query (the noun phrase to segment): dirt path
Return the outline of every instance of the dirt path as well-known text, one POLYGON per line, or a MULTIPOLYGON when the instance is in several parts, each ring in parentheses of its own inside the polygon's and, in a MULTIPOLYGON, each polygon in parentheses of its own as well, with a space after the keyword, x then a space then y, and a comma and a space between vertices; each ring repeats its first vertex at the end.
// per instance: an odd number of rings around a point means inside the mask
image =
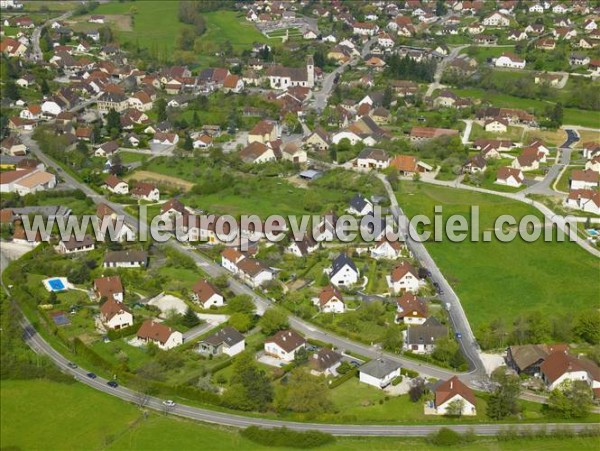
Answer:
POLYGON ((176 186, 186 191, 188 191, 192 188, 194 184, 185 180, 175 177, 157 173, 149 171, 138 171, 130 176, 126 177, 127 180, 150 181, 155 182, 161 184, 171 185, 176 186))

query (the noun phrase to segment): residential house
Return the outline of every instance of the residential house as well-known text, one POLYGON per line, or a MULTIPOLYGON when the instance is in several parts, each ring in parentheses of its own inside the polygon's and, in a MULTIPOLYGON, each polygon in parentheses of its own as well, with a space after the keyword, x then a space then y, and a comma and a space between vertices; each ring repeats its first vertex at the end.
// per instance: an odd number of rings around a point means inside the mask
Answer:
POLYGON ((484 130, 488 132, 497 133, 506 133, 508 130, 508 122, 504 119, 500 118, 496 118, 485 121, 484 126, 484 130))
POLYGON ((484 172, 487 168, 487 164, 486 160, 482 154, 478 154, 469 158, 467 162, 463 167, 463 171, 472 174, 480 173, 484 172))
POLYGON ((109 298, 106 302, 104 302, 100 308, 100 320, 105 327, 109 329, 116 330, 132 326, 134 325, 132 311, 122 303, 113 298, 109 298))
POLYGON ((279 138, 280 134, 279 127, 275 121, 266 120, 262 120, 255 125, 248 135, 248 143, 258 142, 266 145, 267 143, 275 141, 279 138))
POLYGON ((121 280, 120 276, 110 276, 108 277, 103 277, 94 279, 93 287, 98 299, 113 299, 119 302, 124 302, 124 289, 121 280))
POLYGON ((123 250, 125 251, 111 251, 106 253, 103 264, 104 268, 146 268, 148 261, 148 253, 145 251, 123 250))
POLYGON ((331 142, 328 134, 322 127, 317 127, 309 136, 305 138, 304 143, 305 146, 315 151, 327 151, 331 142))
POLYGON ((368 36, 372 37, 378 32, 379 28, 375 23, 369 22, 355 22, 352 26, 353 30, 353 34, 361 36, 368 36))
POLYGON ((211 355, 215 356, 225 354, 232 357, 244 351, 245 349, 245 337, 236 329, 230 326, 226 326, 215 333, 201 340, 199 344, 199 353, 206 355, 211 355))
POLYGON ((152 319, 145 321, 137 332, 137 337, 138 341, 148 344, 149 343, 153 343, 161 349, 166 351, 183 344, 183 335, 182 333, 152 319))
POLYGON ((363 169, 384 169, 388 167, 390 162, 390 158, 387 152, 381 149, 367 147, 362 150, 357 157, 356 162, 356 167, 363 169))
POLYGON ((112 155, 117 152, 119 148, 119 144, 115 141, 111 141, 104 143, 100 146, 94 151, 94 155, 98 157, 108 157, 112 155))
POLYGON ((419 289, 419 280, 417 271, 410 263, 403 261, 394 268, 388 279, 388 285, 393 293, 409 292, 416 293, 419 289))
POLYGON ((284 145, 281 154, 283 160, 290 161, 296 164, 303 164, 307 162, 308 158, 306 150, 305 150, 295 142, 289 142, 284 145))
POLYGON ((125 181, 120 179, 114 175, 109 175, 106 179, 103 187, 113 193, 118 194, 122 194, 124 195, 129 193, 129 185, 125 181))
POLYGON ((192 286, 192 300, 200 305, 204 309, 208 309, 213 306, 220 307, 224 305, 224 298, 217 288, 211 283, 204 279, 197 282, 192 286))
POLYGON ((399 258, 404 250, 406 249, 406 245, 399 241, 391 241, 384 239, 380 241, 375 243, 370 249, 370 254, 371 258, 378 259, 389 259, 391 260, 399 258))
POLYGON ((264 344, 264 352, 269 355, 273 356, 287 362, 292 362, 295 358, 298 351, 306 348, 306 340, 296 332, 290 329, 277 332, 274 336, 267 338, 264 344))
POLYGON ((363 365, 359 369, 359 381, 381 389, 386 387, 395 379, 400 375, 401 365, 394 361, 382 358, 377 358, 363 365))
POLYGON ((131 191, 132 197, 139 200, 143 200, 153 202, 158 202, 160 199, 160 192, 158 188, 155 184, 151 183, 143 182, 138 182, 131 191))
POLYGON ((291 240, 289 245, 287 246, 286 251, 298 257, 305 257, 319 248, 319 242, 315 241, 311 234, 307 233, 299 240, 291 240))
POLYGON ((337 376, 336 369, 342 364, 342 354, 325 347, 312 354, 308 361, 312 372, 318 375, 328 375, 337 376))
POLYGON ((354 215, 363 216, 373 213, 374 209, 373 203, 361 194, 357 194, 350 200, 347 212, 354 215))
POLYGON ((410 325, 421 325, 427 320, 428 314, 427 306, 424 301, 413 294, 406 291, 397 301, 397 308, 395 320, 396 324, 404 323, 410 325))
POLYGON ((497 172, 496 180, 495 183, 508 186, 515 187, 520 187, 523 183, 525 178, 521 169, 514 168, 510 167, 500 167, 497 172))
POLYGON ((554 344, 550 345, 544 344, 528 344, 524 345, 516 345, 508 347, 506 358, 507 366, 513 369, 519 374, 524 374, 537 377, 541 376, 540 366, 550 354, 557 351, 564 352, 568 351, 568 345, 564 344, 554 344))
POLYGON ((433 387, 434 399, 426 404, 424 414, 445 415, 472 416, 476 415, 476 400, 473 391, 461 381, 457 376, 453 376, 452 378, 446 381, 438 381, 433 387), (454 410, 458 402, 461 409, 459 413, 454 410))
POLYGON ((482 24, 486 27, 508 27, 510 24, 510 17, 504 14, 498 12, 494 12, 482 19, 482 24))
POLYGON ((504 52, 500 57, 496 58, 494 65, 497 67, 502 67, 518 69, 525 69, 526 61, 522 58, 512 53, 508 52, 504 52))
POLYGON ((72 254, 77 253, 88 252, 95 249, 95 245, 94 241, 91 236, 85 235, 83 239, 79 240, 74 236, 73 236, 67 240, 61 240, 58 245, 56 251, 62 254, 72 254))
POLYGON ((355 264, 347 254, 342 252, 333 262, 331 267, 328 271, 329 278, 332 284, 336 286, 349 286, 357 284, 360 273, 355 264))
POLYGON ((426 141, 444 136, 450 136, 448 137, 458 136, 459 134, 458 130, 440 128, 424 127, 418 127, 416 126, 411 128, 410 135, 410 140, 414 142, 421 142, 426 141))
POLYGON ((274 150, 270 144, 264 144, 258 141, 254 141, 249 144, 243 149, 239 152, 239 156, 244 163, 255 164, 261 164, 276 161, 277 157, 274 150))
POLYGON ((318 298, 316 298, 316 302, 321 312, 328 313, 344 313, 346 307, 341 293, 336 287, 332 285, 328 285, 322 289, 320 293, 318 298))
MULTIPOLYGON (((100 113, 105 114, 109 112, 110 110, 114 110, 120 113, 125 110, 129 107, 129 101, 128 97, 121 93, 117 92, 104 92, 97 100, 97 108, 100 113)), ((42 109, 44 108, 42 105, 42 109)))
POLYGON ((594 362, 583 357, 573 356, 564 351, 554 351, 548 355, 540 366, 542 379, 546 384, 549 391, 559 388, 562 383, 568 381, 581 381, 585 382, 597 393, 600 388, 600 368, 594 362))
POLYGON ((273 278, 273 274, 271 270, 266 267, 260 262, 252 258, 245 258, 237 263, 238 271, 237 273, 241 278, 245 282, 252 287, 256 288, 272 280, 273 278))
POLYGON ((570 181, 570 190, 589 189, 597 189, 599 185, 599 179, 600 177, 598 173, 590 169, 584 170, 576 170, 572 171, 570 181))
POLYGON ((418 173, 425 173, 430 171, 434 168, 424 162, 418 161, 416 157, 407 155, 398 155, 394 157, 390 163, 390 166, 396 169, 400 175, 407 176, 412 176, 418 173))
POLYGON ((445 338, 448 336, 448 328, 444 326, 434 317, 430 317, 421 325, 410 325, 407 330, 403 332, 404 339, 403 350, 418 354, 428 354, 434 351, 437 340, 445 338))

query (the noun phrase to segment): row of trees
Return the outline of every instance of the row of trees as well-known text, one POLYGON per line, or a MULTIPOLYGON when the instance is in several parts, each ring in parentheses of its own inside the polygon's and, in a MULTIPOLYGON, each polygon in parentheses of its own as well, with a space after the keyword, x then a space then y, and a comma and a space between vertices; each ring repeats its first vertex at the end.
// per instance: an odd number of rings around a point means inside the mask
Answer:
POLYGON ((538 311, 524 313, 515 319, 512 323, 508 323, 500 317, 478 329, 477 335, 479 344, 485 349, 500 349, 510 345, 531 344, 549 342, 562 342, 566 343, 579 342, 584 342, 594 345, 600 344, 600 313, 596 310, 587 310, 574 315, 555 314, 550 316, 538 311))
POLYGON ((385 59, 387 66, 385 72, 388 77, 396 79, 417 81, 418 82, 433 82, 437 64, 434 59, 427 60, 419 62, 407 56, 402 57, 396 54, 394 54, 385 59))

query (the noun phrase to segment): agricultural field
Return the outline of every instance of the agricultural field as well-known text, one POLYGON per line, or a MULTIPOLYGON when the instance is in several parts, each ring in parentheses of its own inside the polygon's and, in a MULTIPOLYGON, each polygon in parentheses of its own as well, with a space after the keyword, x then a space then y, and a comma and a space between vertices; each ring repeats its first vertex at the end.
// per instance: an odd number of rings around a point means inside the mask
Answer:
MULTIPOLYGON (((465 241, 461 243, 452 243, 446 240, 441 242, 426 242, 427 248, 459 296, 474 329, 495 319, 498 311, 502 311, 504 320, 509 323, 525 310, 546 313, 575 313, 591 307, 600 287, 600 282, 597 276, 598 264, 593 257, 573 243, 544 242, 540 240, 532 243, 516 240, 509 243, 494 241, 488 243, 465 241), (591 283, 573 285, 569 281, 581 278, 591 283)), ((425 214, 432 218, 434 205, 442 205, 444 218, 455 213, 469 217, 469 207, 476 204, 480 210, 480 230, 491 230, 496 217, 502 214, 512 214, 517 220, 527 214, 541 215, 535 209, 522 203, 505 198, 442 187, 407 182, 402 184, 397 196, 399 203, 410 215, 425 214)))

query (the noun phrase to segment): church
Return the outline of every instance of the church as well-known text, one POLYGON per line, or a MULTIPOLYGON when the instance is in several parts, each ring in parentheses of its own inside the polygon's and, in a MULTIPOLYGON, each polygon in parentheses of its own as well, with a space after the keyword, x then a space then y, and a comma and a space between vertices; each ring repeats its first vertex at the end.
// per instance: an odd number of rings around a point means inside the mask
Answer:
POLYGON ((314 62, 312 56, 308 56, 307 59, 306 66, 299 68, 292 68, 280 66, 274 66, 267 70, 267 75, 272 89, 276 89, 285 90, 291 87, 303 87, 312 89, 315 84, 315 79, 314 62))

